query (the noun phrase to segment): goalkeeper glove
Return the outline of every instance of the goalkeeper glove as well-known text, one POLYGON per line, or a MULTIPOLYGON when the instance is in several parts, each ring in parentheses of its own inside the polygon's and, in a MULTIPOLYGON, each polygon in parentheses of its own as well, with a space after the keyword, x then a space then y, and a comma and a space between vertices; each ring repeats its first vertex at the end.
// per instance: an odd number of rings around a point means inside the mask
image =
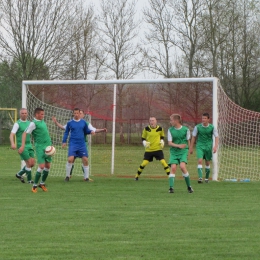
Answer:
POLYGON ((163 142, 165 141, 161 139, 160 142, 161 147, 163 150, 165 143, 163 142))
POLYGON ((145 148, 149 148, 150 146, 150 142, 148 142, 144 140, 143 143, 143 144, 145 148))

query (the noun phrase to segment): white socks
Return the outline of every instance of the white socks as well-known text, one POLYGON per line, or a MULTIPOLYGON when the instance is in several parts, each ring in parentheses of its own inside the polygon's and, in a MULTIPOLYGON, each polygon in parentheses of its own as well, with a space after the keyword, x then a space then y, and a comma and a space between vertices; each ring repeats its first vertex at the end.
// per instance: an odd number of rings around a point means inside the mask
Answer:
POLYGON ((66 168, 66 177, 70 177, 70 175, 71 169, 73 164, 68 162, 67 161, 66 168))
POLYGON ((42 169, 39 167, 38 166, 37 172, 42 173, 43 169, 42 169))
POLYGON ((84 174, 84 179, 90 178, 89 177, 89 166, 84 166, 83 164, 84 174))

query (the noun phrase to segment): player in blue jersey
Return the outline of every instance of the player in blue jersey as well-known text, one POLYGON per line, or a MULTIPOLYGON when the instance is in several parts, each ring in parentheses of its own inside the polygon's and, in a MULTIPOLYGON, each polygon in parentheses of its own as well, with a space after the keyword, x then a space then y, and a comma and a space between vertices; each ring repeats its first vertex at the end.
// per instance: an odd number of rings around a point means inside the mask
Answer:
MULTIPOLYGON (((107 130, 106 128, 100 129, 96 129, 98 128, 93 127, 91 123, 87 121, 85 121, 90 131, 94 131, 96 133, 100 133, 105 132, 106 134, 107 130)), ((58 122, 55 116, 54 117, 53 115, 52 120, 55 124, 57 126, 61 129, 64 130, 66 129, 67 124, 63 125, 58 122)), ((84 120, 85 115, 83 110, 81 108, 80 110, 80 118, 84 120)), ((74 158, 74 161, 71 170, 70 175, 70 177, 71 179, 72 175, 74 167, 74 163, 76 158, 74 158)), ((88 150, 88 139, 86 135, 85 137, 85 143, 88 150)), ((83 174, 84 176, 84 169, 82 164, 82 168, 83 174)), ((90 178, 89 180, 91 180, 90 178)))
POLYGON ((66 144, 68 136, 70 135, 68 155, 68 161, 66 167, 66 176, 65 181, 69 181, 71 169, 76 156, 77 157, 82 158, 82 162, 84 170, 84 179, 85 181, 89 181, 89 174, 88 157, 88 153, 87 148, 85 144, 85 135, 90 134, 95 134, 95 132, 90 130, 87 125, 85 121, 80 118, 80 111, 77 107, 73 111, 73 119, 67 123, 65 131, 63 138, 62 145, 63 148, 66 147, 66 144))

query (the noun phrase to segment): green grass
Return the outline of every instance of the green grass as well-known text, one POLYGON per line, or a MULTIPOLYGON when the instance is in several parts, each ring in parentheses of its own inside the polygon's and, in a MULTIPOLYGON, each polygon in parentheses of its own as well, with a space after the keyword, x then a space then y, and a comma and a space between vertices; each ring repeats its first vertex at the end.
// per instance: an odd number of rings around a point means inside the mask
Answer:
MULTIPOLYGON (((74 176, 69 183, 63 183, 63 177, 49 177, 47 181, 48 192, 44 193, 40 190, 35 195, 30 191, 31 185, 23 184, 13 177, 19 166, 19 160, 15 152, 5 147, 0 147, 0 164, 1 168, 0 183, 0 259, 6 260, 10 259, 29 260, 34 259, 50 260, 63 259, 192 259, 258 259, 260 253, 259 244, 260 238, 259 201, 260 187, 257 182, 243 183, 212 182, 208 184, 198 185, 194 179, 192 183, 195 193, 188 194, 183 180, 177 180, 175 187, 176 194, 167 194, 168 186, 167 179, 144 178, 146 176, 164 174, 160 171, 154 174, 153 170, 155 165, 161 166, 157 163, 152 164, 138 183, 128 178, 119 178, 118 175, 133 175, 141 159, 139 149, 127 148, 132 156, 117 158, 118 166, 116 175, 111 177, 109 173, 111 162, 101 155, 99 159, 93 159, 93 167, 95 171, 100 167, 107 177, 94 176, 94 183, 85 183, 81 181, 81 177, 74 176), (128 165, 122 165, 130 159, 128 165)), ((95 151, 98 155, 98 147, 94 147, 95 151)), ((190 169, 196 164, 189 164, 190 169)), ((194 177, 196 172, 190 170, 194 177)))
MULTIPOLYGON (((144 149, 142 146, 123 146, 117 145, 115 152, 115 175, 132 176, 136 174, 137 169, 141 163, 143 159, 144 149)), ((93 174, 111 174, 111 145, 97 145, 92 147, 92 168, 93 174)), ((142 175, 144 178, 152 176, 155 177, 167 177, 164 171, 162 165, 158 161, 154 160, 153 162, 147 165, 142 175)), ((197 165, 196 156, 194 155, 189 157, 189 162, 187 167, 191 174, 192 178, 197 178, 197 165)), ((164 154, 167 162, 168 161, 169 155, 169 149, 165 147, 164 154)))

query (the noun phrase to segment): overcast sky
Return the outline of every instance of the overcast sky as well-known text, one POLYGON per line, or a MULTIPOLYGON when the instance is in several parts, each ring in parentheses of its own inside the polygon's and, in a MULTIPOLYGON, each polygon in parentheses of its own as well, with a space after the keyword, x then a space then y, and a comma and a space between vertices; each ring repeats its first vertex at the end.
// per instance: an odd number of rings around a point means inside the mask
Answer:
MULTIPOLYGON (((141 18, 142 14, 142 10, 148 5, 148 0, 137 0, 136 7, 137 14, 137 18, 141 18)), ((133 78, 137 79, 141 79, 146 78, 146 79, 153 78, 160 78, 160 76, 154 74, 147 71, 144 71, 138 74, 133 78)), ((96 6, 98 9, 100 6, 100 4, 101 0, 90 0, 90 2, 96 6)), ((141 29, 143 28, 142 26, 141 29)))

